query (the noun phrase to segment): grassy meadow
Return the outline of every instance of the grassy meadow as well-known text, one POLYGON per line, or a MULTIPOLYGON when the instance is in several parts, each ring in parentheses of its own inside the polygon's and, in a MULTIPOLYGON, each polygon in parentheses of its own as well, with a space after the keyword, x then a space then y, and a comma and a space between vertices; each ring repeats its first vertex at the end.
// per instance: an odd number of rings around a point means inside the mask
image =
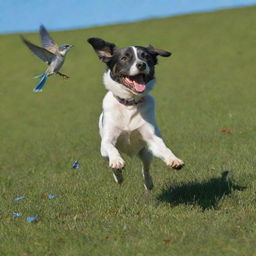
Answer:
MULTIPOLYGON (((0 164, 0 255, 35 256, 71 256, 100 255, 123 256, 232 255, 247 256, 256 255, 256 71, 256 7, 190 15, 80 30, 56 32, 51 33, 56 42, 76 45, 68 55, 62 72, 71 76, 67 81, 55 75, 50 77, 43 92, 35 94, 32 90, 38 81, 32 77, 42 73, 46 66, 25 47, 17 34, 0 36, 0 164), (177 171, 167 168, 161 160, 155 158, 151 171, 155 186, 152 192, 145 191, 141 175, 141 165, 138 159, 125 157, 124 183, 120 186, 114 183, 111 172, 99 153, 98 117, 101 111, 101 102, 105 92, 102 82, 102 75, 105 67, 98 59, 86 39, 92 36, 100 37, 121 47, 151 44, 156 47, 171 51, 173 55, 169 58, 159 58, 157 69, 157 83, 152 93, 157 101, 156 118, 167 145, 187 164, 183 170, 177 171), (37 216, 38 223, 30 223, 25 219, 30 216, 37 216), (79 159, 80 169, 72 169, 72 163, 79 159), (21 213, 22 217, 12 217, 13 212, 21 213), (17 201, 13 200, 23 194, 25 199, 17 201), (48 194, 54 194, 56 198, 48 200, 48 194)), ((25 34, 26 39, 39 44, 38 34, 25 34)))

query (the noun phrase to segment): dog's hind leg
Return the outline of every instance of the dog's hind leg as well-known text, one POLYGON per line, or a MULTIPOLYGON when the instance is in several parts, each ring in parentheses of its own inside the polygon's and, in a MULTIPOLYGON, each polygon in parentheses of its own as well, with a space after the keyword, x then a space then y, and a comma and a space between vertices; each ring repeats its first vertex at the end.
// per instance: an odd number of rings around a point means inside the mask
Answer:
POLYGON ((144 179, 144 186, 146 190, 152 190, 153 188, 153 181, 149 171, 153 156, 149 150, 145 148, 144 148, 139 152, 138 157, 141 159, 142 163, 142 175, 144 179))
POLYGON ((123 177, 122 170, 116 169, 112 169, 112 171, 113 177, 116 183, 121 184, 123 181, 123 177))

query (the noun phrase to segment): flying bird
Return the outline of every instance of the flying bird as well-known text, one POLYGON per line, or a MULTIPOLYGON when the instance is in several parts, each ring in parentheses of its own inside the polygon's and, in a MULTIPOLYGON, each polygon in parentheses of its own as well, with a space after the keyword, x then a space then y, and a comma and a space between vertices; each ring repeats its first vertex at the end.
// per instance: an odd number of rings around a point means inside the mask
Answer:
POLYGON ((39 82, 33 90, 35 92, 37 92, 42 91, 47 79, 50 75, 57 74, 65 78, 69 78, 69 76, 59 72, 60 69, 64 63, 66 55, 73 46, 73 45, 68 44, 64 44, 60 46, 57 45, 49 34, 45 27, 42 24, 39 31, 40 33, 42 47, 35 45, 27 40, 22 36, 21 37, 22 40, 26 45, 35 55, 48 64, 48 67, 44 73, 38 76, 35 77, 37 78, 41 78, 39 82))

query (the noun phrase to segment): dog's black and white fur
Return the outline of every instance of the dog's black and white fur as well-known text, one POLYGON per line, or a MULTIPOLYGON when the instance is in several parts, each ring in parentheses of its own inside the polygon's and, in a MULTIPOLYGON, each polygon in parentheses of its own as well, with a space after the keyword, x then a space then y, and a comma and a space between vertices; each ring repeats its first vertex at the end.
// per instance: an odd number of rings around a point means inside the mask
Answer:
POLYGON ((151 46, 143 47, 135 46, 124 48, 118 48, 115 44, 107 42, 98 38, 89 38, 88 41, 91 44, 99 58, 107 65, 107 70, 104 74, 103 78, 105 86, 108 91, 103 100, 103 111, 100 116, 99 125, 101 139, 101 153, 103 157, 107 157, 109 161, 109 167, 112 168, 114 178, 117 183, 122 183, 123 179, 122 173, 125 163, 119 152, 123 152, 131 156, 136 155, 141 159, 143 165, 142 172, 144 180, 144 185, 147 190, 153 189, 153 182, 149 170, 153 155, 163 160, 169 166, 176 169, 180 169, 184 165, 183 161, 176 157, 169 148, 167 148, 161 136, 155 120, 154 103, 153 97, 148 94, 153 88, 155 82, 154 71, 154 67, 157 63, 157 56, 167 57, 171 55, 169 52, 157 49, 151 46))

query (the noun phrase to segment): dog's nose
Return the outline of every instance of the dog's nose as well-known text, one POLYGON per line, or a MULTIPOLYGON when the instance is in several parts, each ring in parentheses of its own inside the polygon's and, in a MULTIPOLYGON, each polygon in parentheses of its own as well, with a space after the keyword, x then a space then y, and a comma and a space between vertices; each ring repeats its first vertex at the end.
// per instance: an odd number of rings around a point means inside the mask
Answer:
POLYGON ((138 62, 136 65, 136 66, 140 71, 144 71, 146 68, 146 63, 144 62, 138 62))

